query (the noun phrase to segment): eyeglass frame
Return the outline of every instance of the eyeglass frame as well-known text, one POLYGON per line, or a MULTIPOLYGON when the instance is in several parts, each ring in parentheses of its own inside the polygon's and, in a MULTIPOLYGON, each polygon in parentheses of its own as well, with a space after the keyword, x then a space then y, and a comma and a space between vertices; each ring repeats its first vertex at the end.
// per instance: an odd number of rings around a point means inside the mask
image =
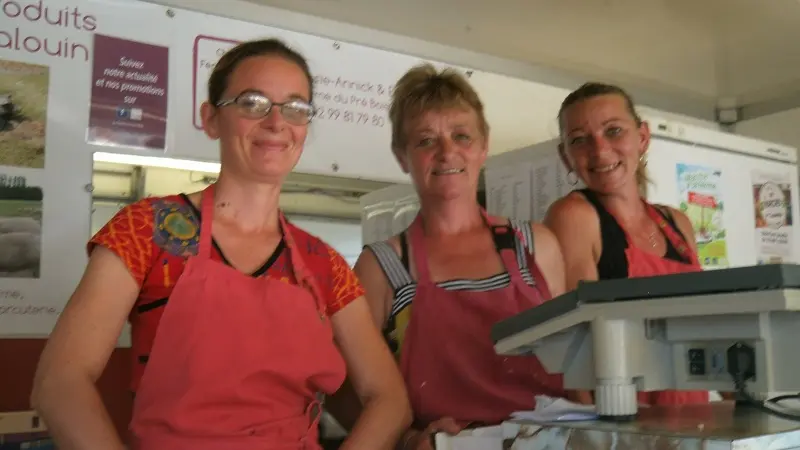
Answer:
POLYGON ((269 104, 269 106, 260 118, 267 117, 273 109, 273 107, 277 107, 286 121, 286 117, 283 111, 284 107, 293 103, 300 103, 309 107, 309 115, 307 120, 303 123, 296 125, 306 125, 310 123, 316 115, 317 109, 312 103, 298 98, 294 98, 284 102, 275 102, 266 95, 259 91, 253 90, 245 90, 234 97, 218 101, 214 106, 219 108, 232 105, 239 106, 237 102, 245 95, 256 95, 265 98, 269 104))

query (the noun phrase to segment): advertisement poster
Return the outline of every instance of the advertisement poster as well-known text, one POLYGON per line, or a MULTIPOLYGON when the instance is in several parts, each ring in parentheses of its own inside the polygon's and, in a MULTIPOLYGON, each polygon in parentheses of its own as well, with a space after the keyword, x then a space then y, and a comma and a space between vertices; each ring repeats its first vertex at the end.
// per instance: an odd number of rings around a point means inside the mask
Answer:
POLYGON ((167 47, 148 44, 103 35, 95 33, 92 79, 91 102, 87 142, 94 145, 120 146, 160 150, 165 150, 168 100, 167 95, 169 55, 167 47))
POLYGON ((723 221, 723 215, 724 203, 721 197, 721 171, 713 168, 696 165, 677 164, 677 183, 679 192, 680 210, 686 214, 692 223, 697 243, 699 260, 704 269, 715 269, 728 267, 728 259, 725 227, 723 221))
POLYGON ((792 236, 791 180, 788 174, 779 174, 755 170, 751 173, 754 206, 756 258, 758 264, 773 264, 790 263, 795 260, 792 251, 792 236))

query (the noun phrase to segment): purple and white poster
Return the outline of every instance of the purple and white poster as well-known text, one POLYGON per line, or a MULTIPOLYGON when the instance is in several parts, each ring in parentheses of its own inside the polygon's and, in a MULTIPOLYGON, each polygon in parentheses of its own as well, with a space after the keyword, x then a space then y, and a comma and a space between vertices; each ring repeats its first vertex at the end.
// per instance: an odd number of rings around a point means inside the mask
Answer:
POLYGON ((169 51, 168 47, 149 44, 98 34, 94 34, 94 42, 91 99, 87 140, 91 144, 165 150, 167 121, 168 97, 167 93, 168 81, 169 51))

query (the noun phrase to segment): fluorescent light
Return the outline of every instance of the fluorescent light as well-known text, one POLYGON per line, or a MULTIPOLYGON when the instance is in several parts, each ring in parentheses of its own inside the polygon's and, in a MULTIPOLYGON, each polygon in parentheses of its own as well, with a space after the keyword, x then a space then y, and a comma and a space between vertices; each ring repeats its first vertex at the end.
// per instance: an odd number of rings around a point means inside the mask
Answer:
POLYGON ((217 163, 159 157, 156 157, 117 153, 95 152, 93 156, 94 161, 101 162, 132 165, 150 167, 155 167, 182 170, 212 173, 219 173, 221 164, 217 163))

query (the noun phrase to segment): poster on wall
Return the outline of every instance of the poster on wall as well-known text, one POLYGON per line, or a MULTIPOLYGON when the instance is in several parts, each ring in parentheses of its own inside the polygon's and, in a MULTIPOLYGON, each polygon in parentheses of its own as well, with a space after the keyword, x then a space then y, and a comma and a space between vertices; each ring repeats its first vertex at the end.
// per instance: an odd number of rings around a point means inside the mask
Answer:
POLYGON ((0 166, 6 166, 37 169, 44 169, 45 157, 45 136, 49 83, 49 67, 10 60, 0 59, 0 166))
POLYGON ((695 235, 699 260, 704 269, 716 269, 728 267, 729 263, 727 251, 726 234, 723 218, 724 202, 721 195, 721 170, 697 165, 677 164, 677 181, 680 209, 691 221, 695 235))
POLYGON ((95 33, 91 86, 91 98, 87 142, 95 145, 131 147, 158 150, 166 150, 169 48, 95 33))
POLYGON ((773 264, 790 263, 794 261, 792 246, 793 235, 792 230, 793 226, 791 206, 791 177, 787 174, 772 173, 755 169, 751 174, 754 208, 755 230, 755 240, 757 264, 773 264))
POLYGON ((43 191, 40 187, 28 186, 26 178, 23 176, 0 173, 0 250, 0 278, 40 278, 43 191))

